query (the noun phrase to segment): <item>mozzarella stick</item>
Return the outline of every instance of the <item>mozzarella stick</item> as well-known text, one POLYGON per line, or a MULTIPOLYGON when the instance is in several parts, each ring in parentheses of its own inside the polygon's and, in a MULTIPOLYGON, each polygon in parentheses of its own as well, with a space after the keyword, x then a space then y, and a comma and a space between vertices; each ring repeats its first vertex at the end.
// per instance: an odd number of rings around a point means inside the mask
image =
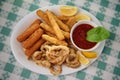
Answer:
POLYGON ((31 57, 32 54, 41 47, 41 45, 46 41, 44 40, 42 38, 40 39, 30 48, 25 50, 25 54, 29 57, 27 58, 31 57))
POLYGON ((36 24, 40 24, 41 23, 40 19, 36 19, 31 25, 36 24))
POLYGON ((36 12, 39 17, 45 22, 49 25, 51 25, 49 21, 48 17, 45 12, 44 12, 41 10, 37 10, 37 12, 36 12))
POLYGON ((64 35, 62 34, 61 30, 58 25, 54 18, 53 14, 49 11, 47 9, 46 13, 50 21, 51 25, 52 26, 55 33, 55 34, 59 40, 63 40, 64 39, 64 35))
POLYGON ((54 17, 60 28, 64 30, 65 31, 70 31, 69 27, 65 24, 59 19, 54 15, 54 17))
POLYGON ((43 39, 52 43, 56 45, 62 45, 67 46, 68 45, 67 42, 63 41, 61 41, 57 39, 54 37, 48 36, 50 35, 43 34, 42 37, 43 39))
POLYGON ((35 42, 40 38, 43 33, 43 30, 39 28, 39 29, 34 32, 29 38, 22 43, 22 46, 25 48, 29 48, 34 45, 35 42))
POLYGON ((70 17, 66 24, 70 27, 71 30, 72 26, 76 23, 76 21, 75 17, 71 17, 71 19, 70 17))
POLYGON ((55 34, 53 28, 45 23, 41 23, 40 26, 41 27, 46 31, 51 32, 49 33, 55 34))
POLYGON ((20 35, 17 36, 17 39, 19 42, 22 42, 25 40, 36 30, 41 26, 39 24, 40 24, 40 21, 37 20, 37 21, 34 22, 24 31, 20 35), (39 24, 38 24, 39 23, 39 24))

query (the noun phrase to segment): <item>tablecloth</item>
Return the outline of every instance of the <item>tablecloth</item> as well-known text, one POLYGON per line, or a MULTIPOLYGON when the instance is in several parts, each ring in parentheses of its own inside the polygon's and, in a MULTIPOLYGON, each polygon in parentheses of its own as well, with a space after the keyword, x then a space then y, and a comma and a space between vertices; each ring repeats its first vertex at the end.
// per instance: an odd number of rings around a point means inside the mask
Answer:
POLYGON ((120 80, 120 0, 0 0, 0 80, 120 80), (94 15, 103 25, 106 29, 110 31, 110 35, 109 39, 107 39, 103 50, 102 53, 98 59, 91 65, 87 68, 81 71, 76 72, 71 74, 59 76, 53 76, 38 74, 27 69, 23 66, 17 62, 11 50, 10 43, 10 37, 15 26, 18 22, 21 19, 26 15, 38 8, 41 7, 50 6, 53 5, 70 5, 79 7, 86 10, 94 15))

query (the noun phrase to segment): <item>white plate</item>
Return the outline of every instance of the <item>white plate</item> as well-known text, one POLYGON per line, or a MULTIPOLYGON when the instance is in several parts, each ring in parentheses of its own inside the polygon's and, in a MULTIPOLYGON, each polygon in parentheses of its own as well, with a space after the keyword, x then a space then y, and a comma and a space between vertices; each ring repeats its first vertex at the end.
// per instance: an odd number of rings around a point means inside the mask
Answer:
MULTIPOLYGON (((35 20, 39 18, 36 14, 36 10, 27 15, 22 19, 21 19, 15 27, 11 36, 10 42, 12 51, 17 61, 20 63, 26 68, 34 72, 47 75, 52 75, 47 68, 42 67, 35 64, 34 62, 30 61, 27 59, 25 54, 24 53, 23 49, 21 45, 16 39, 17 36, 23 31, 35 20)), ((87 67, 95 61, 98 57, 94 59, 92 59, 90 64, 86 66, 83 66, 83 65, 78 68, 75 69, 69 68, 65 66, 62 67, 62 73, 60 75, 70 74, 71 73, 79 71, 87 67)), ((56 5, 54 6, 50 6, 42 8, 39 8, 44 11, 47 10, 47 9, 52 11, 56 13, 57 14, 61 13, 59 11, 59 7, 64 5, 56 5)), ((91 14, 88 12, 80 8, 79 7, 79 12, 82 13, 84 13, 90 16, 93 22, 94 21, 97 25, 101 25, 101 24, 96 17, 91 14)), ((100 55, 102 51, 105 44, 104 40, 100 45, 95 51, 98 52, 98 56, 100 55)))

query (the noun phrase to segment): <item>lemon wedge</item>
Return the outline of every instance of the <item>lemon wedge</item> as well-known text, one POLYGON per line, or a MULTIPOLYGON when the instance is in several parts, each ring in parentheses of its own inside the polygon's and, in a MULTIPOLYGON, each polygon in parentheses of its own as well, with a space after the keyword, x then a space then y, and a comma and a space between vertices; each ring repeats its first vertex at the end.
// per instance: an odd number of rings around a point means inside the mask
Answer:
POLYGON ((81 51, 77 51, 78 57, 79 60, 82 65, 88 65, 90 62, 86 57, 82 55, 81 51))
POLYGON ((82 51, 81 53, 87 58, 96 58, 97 57, 97 53, 92 51, 82 51))
POLYGON ((88 15, 81 13, 79 14, 78 14, 75 16, 76 20, 76 21, 83 20, 90 20, 90 17, 88 15))
POLYGON ((72 16, 76 14, 78 10, 78 8, 74 6, 61 6, 60 9, 60 13, 65 16, 72 16))

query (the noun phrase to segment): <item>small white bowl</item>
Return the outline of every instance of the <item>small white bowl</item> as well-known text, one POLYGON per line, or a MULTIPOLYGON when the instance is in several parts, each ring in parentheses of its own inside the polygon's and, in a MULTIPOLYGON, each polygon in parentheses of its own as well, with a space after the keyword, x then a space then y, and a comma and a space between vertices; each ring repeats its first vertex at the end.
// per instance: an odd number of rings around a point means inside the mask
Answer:
POLYGON ((79 47, 74 43, 72 35, 74 30, 75 30, 75 28, 79 26, 81 24, 88 24, 94 27, 98 27, 97 26, 94 22, 87 20, 82 20, 80 21, 79 21, 75 24, 73 26, 70 32, 70 38, 72 43, 78 50, 85 51, 93 51, 94 50, 99 46, 100 42, 99 41, 96 45, 89 49, 83 49, 79 47))

